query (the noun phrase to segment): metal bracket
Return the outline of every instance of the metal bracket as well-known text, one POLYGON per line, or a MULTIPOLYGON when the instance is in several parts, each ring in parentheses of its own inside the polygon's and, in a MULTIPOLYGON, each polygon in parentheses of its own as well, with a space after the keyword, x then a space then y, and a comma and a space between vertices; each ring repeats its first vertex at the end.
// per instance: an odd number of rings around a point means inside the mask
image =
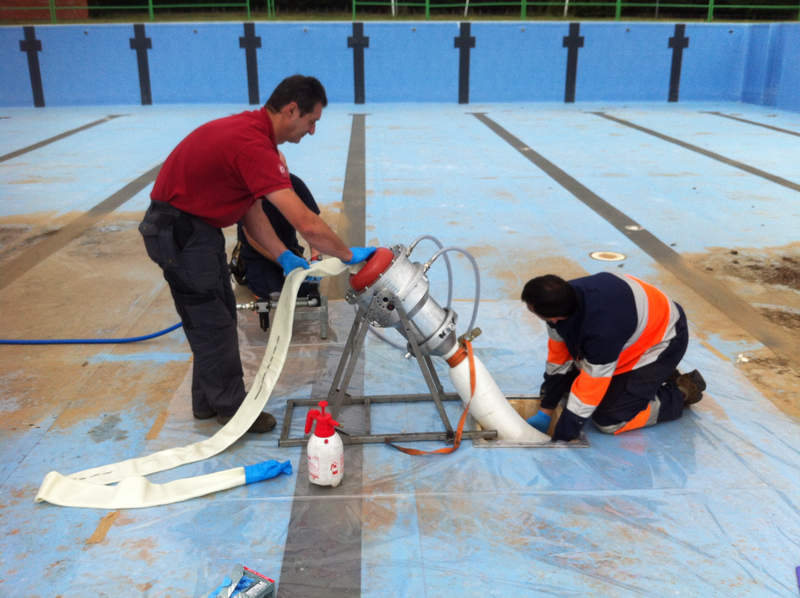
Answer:
MULTIPOLYGON (((327 339, 328 333, 328 301, 327 296, 322 295, 318 298, 313 296, 297 298, 294 316, 294 321, 313 321, 318 320, 320 325, 320 339, 327 339)), ((259 316, 259 325, 263 331, 267 331, 270 325, 269 318, 270 312, 277 308, 278 300, 277 296, 266 299, 260 299, 236 305, 237 310, 255 311, 259 316)))
MULTIPOLYGON (((352 326, 327 397, 331 414, 336 418, 343 406, 361 405, 363 409, 364 434, 350 434, 339 428, 344 444, 358 444, 439 440, 452 443, 456 434, 444 408, 443 401, 461 400, 456 393, 445 393, 430 357, 419 348, 412 324, 401 306, 397 305, 398 314, 405 331, 411 353, 416 359, 431 394, 363 396, 351 396, 347 390, 360 354, 369 325, 366 315, 370 308, 360 306, 352 326), (431 402, 435 403, 444 431, 389 434, 371 434, 371 408, 373 404, 431 402)), ((279 446, 300 446, 306 443, 308 438, 289 438, 293 411, 296 406, 316 406, 318 399, 290 399, 287 403, 279 446)), ((497 438, 497 430, 464 430, 462 439, 476 439, 491 440, 497 438)))

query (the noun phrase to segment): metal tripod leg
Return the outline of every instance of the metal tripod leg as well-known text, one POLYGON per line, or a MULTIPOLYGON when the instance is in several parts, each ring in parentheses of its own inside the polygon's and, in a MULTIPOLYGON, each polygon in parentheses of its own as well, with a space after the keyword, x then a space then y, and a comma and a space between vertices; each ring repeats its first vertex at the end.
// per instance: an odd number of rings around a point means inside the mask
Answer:
MULTIPOLYGON (((347 391, 369 328, 367 314, 372 305, 359 308, 347 339, 328 394, 329 411, 334 418, 338 418, 340 410, 344 404, 353 404, 354 398, 349 395, 347 391)), ((452 400, 458 396, 448 397, 444 391, 430 356, 423 351, 416 340, 417 332, 401 305, 395 305, 411 352, 416 359, 430 393, 429 398, 433 400, 445 430, 434 435, 446 440, 453 440, 455 433, 443 405, 443 400, 452 400)), ((370 433, 370 412, 372 397, 359 397, 357 403, 363 405, 365 412, 366 436, 358 437, 364 442, 378 437, 378 441, 386 435, 375 436, 370 433)), ((416 440, 433 439, 429 433, 392 435, 398 439, 402 437, 416 440)), ((395 395, 390 400, 397 402, 410 402, 425 398, 425 395, 411 396, 395 395)), ((497 436, 495 430, 465 433, 465 437, 471 436, 492 438, 497 436)), ((377 397, 382 400, 388 397, 377 397)))
POLYGON ((358 311, 344 348, 340 361, 328 394, 329 411, 335 419, 338 415, 358 359, 369 325, 366 316, 367 310, 361 307, 358 311))
POLYGON ((423 353, 420 348, 415 339, 415 331, 412 327, 411 323, 402 307, 398 301, 396 308, 402 324, 406 333, 405 335, 412 352, 416 359, 430 392, 446 431, 447 437, 450 438, 454 436, 454 432, 442 403, 443 392, 443 388, 434 367, 429 355, 423 353))

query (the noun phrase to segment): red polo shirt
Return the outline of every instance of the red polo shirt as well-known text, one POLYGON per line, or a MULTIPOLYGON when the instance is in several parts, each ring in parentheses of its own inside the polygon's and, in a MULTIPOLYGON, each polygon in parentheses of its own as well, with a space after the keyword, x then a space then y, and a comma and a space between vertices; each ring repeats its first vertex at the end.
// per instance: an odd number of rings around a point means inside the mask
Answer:
POLYGON ((220 228, 234 224, 240 220, 256 199, 274 191, 291 187, 290 176, 280 160, 271 120, 265 107, 259 110, 249 111, 212 121, 197 128, 179 143, 162 166, 151 193, 151 200, 168 202, 176 208, 199 217, 211 224, 220 228))

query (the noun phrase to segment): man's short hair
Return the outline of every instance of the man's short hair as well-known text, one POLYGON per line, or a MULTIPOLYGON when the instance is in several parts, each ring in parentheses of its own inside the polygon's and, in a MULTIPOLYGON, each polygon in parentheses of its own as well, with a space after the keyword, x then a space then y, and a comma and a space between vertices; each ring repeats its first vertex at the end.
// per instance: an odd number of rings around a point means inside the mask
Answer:
POLYGON ((325 89, 317 78, 297 74, 288 77, 279 83, 266 103, 266 107, 274 112, 280 111, 283 107, 292 102, 296 102, 300 110, 301 116, 313 111, 317 104, 321 103, 322 107, 327 106, 327 99, 325 89))
POLYGON ((568 317, 573 314, 577 307, 577 294, 571 285, 560 277, 552 274, 547 274, 530 280, 525 284, 520 298, 538 315, 544 318, 563 317, 568 317))

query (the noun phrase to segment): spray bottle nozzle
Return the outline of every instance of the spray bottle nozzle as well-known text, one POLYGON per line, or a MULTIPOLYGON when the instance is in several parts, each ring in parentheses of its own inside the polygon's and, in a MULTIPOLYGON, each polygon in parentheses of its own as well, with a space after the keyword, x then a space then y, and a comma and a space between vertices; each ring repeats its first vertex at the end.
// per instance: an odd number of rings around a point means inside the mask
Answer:
POLYGON ((316 423, 315 435, 319 437, 331 437, 335 432, 334 427, 340 425, 338 422, 334 421, 331 414, 324 411, 328 405, 327 401, 322 400, 318 404, 321 410, 310 410, 307 415, 305 427, 305 433, 308 434, 311 430, 312 424, 316 419, 316 423))

